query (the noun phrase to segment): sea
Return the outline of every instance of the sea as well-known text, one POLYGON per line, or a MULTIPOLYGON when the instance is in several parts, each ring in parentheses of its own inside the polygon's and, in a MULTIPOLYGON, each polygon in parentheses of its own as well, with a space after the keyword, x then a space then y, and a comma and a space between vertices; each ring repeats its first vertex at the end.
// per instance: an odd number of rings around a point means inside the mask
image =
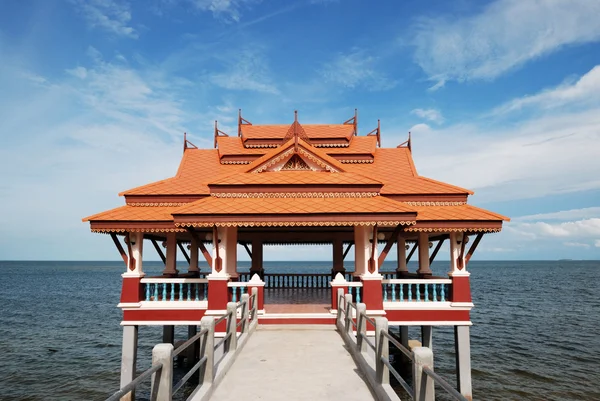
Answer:
MULTIPOLYGON (((469 265, 473 299, 471 338, 473 394, 477 400, 600 400, 600 261, 471 261, 469 265)), ((123 262, 0 261, 0 400, 102 400, 118 390, 122 334, 120 310, 116 307, 120 296, 121 273, 125 270, 123 262)), ((455 384, 453 334, 452 328, 435 327, 433 334, 435 370, 450 382, 455 384)), ((141 327, 139 333, 138 367, 140 371, 149 367, 152 347, 161 341, 162 331, 160 327, 141 327)), ((330 272, 330 262, 264 262, 266 272, 330 272)), ((155 275, 161 271, 161 263, 144 262, 145 272, 155 275)), ((434 262, 432 269, 437 275, 448 270, 448 262, 434 262)), ((410 328, 409 337, 419 339, 419 328, 410 328)), ((176 329, 176 338, 184 339, 187 328, 176 329)), ((239 271, 248 271, 249 264, 240 261, 239 271)), ((395 267, 392 261, 381 269, 391 271, 395 267)), ((137 394, 143 399, 148 390, 142 388, 137 394)), ((187 387, 180 398, 192 391, 187 387)))

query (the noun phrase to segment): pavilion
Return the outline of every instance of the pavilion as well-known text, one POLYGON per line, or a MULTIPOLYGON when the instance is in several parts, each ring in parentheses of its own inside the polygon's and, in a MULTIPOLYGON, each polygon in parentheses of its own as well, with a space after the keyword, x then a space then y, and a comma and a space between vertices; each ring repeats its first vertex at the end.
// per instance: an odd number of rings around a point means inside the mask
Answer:
POLYGON ((394 148, 382 148, 380 125, 366 135, 358 135, 358 114, 341 124, 323 125, 301 125, 296 114, 292 125, 253 125, 239 113, 237 135, 229 135, 214 125, 214 149, 199 149, 185 138, 182 159, 176 176, 122 192, 124 206, 87 217, 92 231, 111 235, 126 264, 119 307, 123 310, 123 370, 130 370, 135 361, 138 326, 164 325, 164 341, 173 341, 173 325, 187 325, 193 331, 204 315, 222 315, 228 303, 254 287, 258 289, 259 324, 279 323, 334 324, 335 316, 328 311, 268 310, 268 288, 300 288, 326 291, 333 312, 337 308, 336 289, 353 294, 356 300, 365 303, 369 315, 386 315, 391 325, 400 326, 403 340, 407 341, 407 326, 422 326, 423 346, 431 345, 432 326, 454 326, 460 386, 470 387, 469 329, 472 304, 467 264, 484 234, 500 231, 505 217, 468 204, 469 190, 420 176, 413 163, 410 139, 394 148), (270 244, 332 244, 331 272, 286 274, 265 271, 263 267, 263 247, 270 244), (146 277, 142 268, 144 244, 152 244, 164 263, 164 271, 159 277, 146 277), (443 277, 433 276, 430 265, 446 240, 450 249, 449 273, 443 277), (395 243, 398 261, 395 272, 378 271, 395 243), (238 271, 238 243, 251 256, 252 264, 249 272, 238 271), (344 259, 353 246, 354 271, 345 272, 344 259), (186 257, 187 271, 177 271, 177 249, 186 257), (407 263, 415 253, 418 260, 417 272, 408 272, 407 263), (206 260, 211 271, 201 272, 198 267, 199 258, 206 260))

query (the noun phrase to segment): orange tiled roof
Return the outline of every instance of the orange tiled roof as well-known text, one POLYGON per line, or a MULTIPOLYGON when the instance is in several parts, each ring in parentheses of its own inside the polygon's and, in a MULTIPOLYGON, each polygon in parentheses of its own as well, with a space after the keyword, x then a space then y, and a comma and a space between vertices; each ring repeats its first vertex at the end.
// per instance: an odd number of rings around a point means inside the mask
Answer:
POLYGON ((362 198, 223 198, 211 197, 199 200, 185 206, 178 208, 175 214, 180 215, 241 214, 310 214, 333 213, 410 213, 415 212, 413 208, 402 203, 384 197, 377 196, 362 198))
MULTIPOLYGON (((336 124, 336 125, 303 125, 302 126, 308 137, 317 139, 336 138, 350 138, 354 131, 353 125, 336 124)), ((286 125, 241 125, 242 138, 246 139, 282 139, 286 134, 291 125, 288 124, 286 125)))
POLYGON ((469 190, 423 177, 418 176, 412 160, 411 152, 406 148, 376 148, 373 164, 348 164, 344 166, 347 171, 357 172, 366 176, 374 178, 384 183, 381 193, 389 195, 394 194, 473 194, 469 190))
POLYGON ((348 173, 342 172, 338 173, 310 171, 278 171, 276 172, 263 172, 258 174, 248 173, 234 173, 211 181, 208 185, 236 185, 253 184, 276 185, 296 185, 315 184, 352 185, 377 184, 381 185, 381 182, 357 173, 348 173))
POLYGON ((218 151, 220 156, 227 155, 261 155, 266 154, 267 150, 263 148, 244 148, 241 138, 237 137, 217 137, 218 151))
POLYGON ((175 177, 131 189, 120 193, 120 195, 181 195, 192 194, 196 195, 209 194, 208 182, 216 176, 224 174, 229 174, 243 169, 248 166, 230 165, 220 164, 218 153, 216 149, 187 149, 184 153, 179 169, 175 177))
POLYGON ((372 154, 376 151, 377 138, 374 136, 355 136, 351 138, 351 139, 348 147, 342 147, 322 148, 326 153, 331 155, 338 154, 372 154))
POLYGON ((483 221, 499 220, 510 221, 507 217, 473 206, 464 204, 466 205, 446 206, 411 206, 411 208, 417 211, 417 221, 458 221, 463 220, 470 221, 485 220, 483 221))
POLYGON ((177 207, 138 207, 126 205, 93 215, 84 218, 83 221, 173 221, 172 213, 179 208, 177 207))
MULTIPOLYGON (((327 164, 333 167, 340 172, 344 172, 345 168, 340 162, 325 153, 323 149, 311 146, 301 139, 298 140, 298 146, 321 159, 327 164)), ((261 157, 253 161, 253 162, 246 166, 245 171, 249 172, 253 171, 268 161, 283 153, 295 145, 293 139, 279 147, 271 150, 261 157)))

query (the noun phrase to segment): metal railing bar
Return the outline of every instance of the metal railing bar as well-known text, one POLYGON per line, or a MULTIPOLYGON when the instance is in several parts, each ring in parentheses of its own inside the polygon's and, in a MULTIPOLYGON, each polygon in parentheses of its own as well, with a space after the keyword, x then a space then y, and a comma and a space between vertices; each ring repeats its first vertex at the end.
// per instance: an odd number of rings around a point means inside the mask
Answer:
POLYGON ((207 357, 203 356, 188 372, 173 388, 172 393, 173 394, 180 390, 190 377, 207 361, 207 357))
POLYGON ((109 397, 106 401, 111 401, 120 400, 121 397, 135 389, 142 381, 163 368, 162 364, 158 365, 155 365, 145 371, 129 383, 109 397))
POLYGON ((376 323, 374 319, 367 316, 366 314, 362 313, 361 314, 362 318, 363 317, 370 323, 374 326, 376 325, 376 323))
POLYGON ((415 398, 413 396, 413 390, 408 384, 400 375, 396 370, 391 364, 388 359, 382 356, 381 358, 381 362, 385 364, 389 370, 398 382, 408 394, 411 398, 411 399, 415 398))
POLYGON ((360 333, 360 335, 365 342, 375 351, 376 349, 376 347, 367 336, 365 333, 360 333))
POLYGON ((381 335, 385 337, 404 354, 412 361, 414 358, 413 353, 399 342, 397 339, 392 336, 387 332, 381 332, 381 335))
POLYGON ((242 319, 236 324, 236 328, 239 328, 244 322, 244 320, 242 319))
POLYGON ((449 384, 449 383, 427 366, 423 366, 423 372, 429 377, 437 384, 445 390, 450 395, 456 400, 461 401, 469 401, 449 384))
POLYGON ((231 333, 227 333, 221 340, 214 345, 214 348, 215 350, 220 346, 225 343, 227 339, 231 336, 231 333))
POLYGON ((350 321, 351 323, 354 328, 357 328, 357 323, 352 319, 350 319, 350 321))
POLYGON ((173 355, 174 357, 178 355, 188 347, 194 343, 196 341, 202 336, 208 333, 208 330, 205 328, 182 344, 173 351, 173 355))
POLYGON ((237 306, 236 305, 236 309, 239 309, 245 306, 246 302, 246 301, 242 302, 239 302, 237 306))
POLYGON ((222 316, 222 317, 215 321, 215 326, 221 323, 227 319, 229 314, 226 314, 222 316))

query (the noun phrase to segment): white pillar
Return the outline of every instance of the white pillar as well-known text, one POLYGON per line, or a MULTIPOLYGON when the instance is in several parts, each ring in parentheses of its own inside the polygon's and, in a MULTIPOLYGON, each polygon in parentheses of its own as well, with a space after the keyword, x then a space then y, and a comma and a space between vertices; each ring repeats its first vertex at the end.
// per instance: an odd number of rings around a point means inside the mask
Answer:
POLYGON ((427 275, 431 275, 432 273, 430 269, 429 262, 429 241, 428 234, 420 232, 418 238, 418 245, 419 263, 419 267, 417 271, 418 274, 427 275))
POLYGON ((129 260, 128 261, 127 271, 121 276, 125 277, 134 277, 138 278, 144 276, 142 265, 143 259, 143 233, 139 232, 129 232, 129 238, 131 249, 131 255, 128 255, 129 260), (132 270, 129 269, 131 258, 135 260, 134 264, 134 269, 132 270))
POLYGON ((177 250, 177 239, 175 233, 167 233, 167 237, 166 244, 167 244, 166 251, 166 259, 165 268, 162 274, 167 274, 172 275, 177 274, 176 266, 177 250))
POLYGON ((379 276, 378 267, 378 251, 376 246, 375 249, 374 258, 375 262, 375 269, 373 273, 368 272, 368 265, 372 250, 372 241, 376 241, 377 239, 372 239, 373 227, 369 226, 354 226, 355 256, 355 275, 360 276, 379 276))
POLYGON ((471 362, 470 353, 470 326, 454 326, 455 342, 455 352, 457 377, 458 391, 469 400, 472 400, 471 362))
POLYGON ((449 234, 450 246, 450 270, 448 274, 451 277, 469 277, 470 273, 466 271, 466 269, 459 270, 459 265, 458 260, 460 256, 460 253, 463 240, 467 240, 467 236, 460 232, 453 232, 449 234))
MULTIPOLYGON (((136 373, 137 349, 138 341, 138 326, 123 326, 122 358, 121 367, 120 387, 123 387, 135 379, 136 373)), ((133 391, 121 398, 122 401, 130 401, 135 399, 135 395, 133 391)))
POLYGON ((219 256, 222 261, 222 270, 219 272, 215 271, 216 263, 213 264, 212 276, 221 276, 225 277, 232 276, 237 277, 237 227, 217 227, 218 238, 218 244, 216 243, 217 238, 213 238, 213 254, 212 252, 213 261, 216 260, 217 255, 216 248, 218 245, 219 256))
POLYGON ((408 274, 408 270, 406 260, 407 255, 406 254, 406 242, 405 238, 399 235, 397 239, 397 261, 398 265, 396 270, 398 274, 404 275, 408 274))
POLYGON ((199 253, 199 249, 197 241, 194 236, 193 238, 192 236, 190 247, 190 260, 188 272, 193 273, 198 273, 199 271, 198 265, 199 253))

